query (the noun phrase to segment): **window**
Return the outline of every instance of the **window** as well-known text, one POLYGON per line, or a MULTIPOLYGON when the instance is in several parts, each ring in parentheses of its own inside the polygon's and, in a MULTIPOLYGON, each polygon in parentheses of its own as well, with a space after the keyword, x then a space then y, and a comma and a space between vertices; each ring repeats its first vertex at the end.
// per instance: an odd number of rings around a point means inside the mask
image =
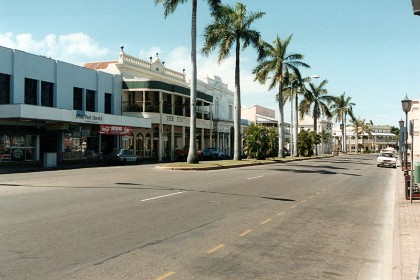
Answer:
POLYGON ((0 104, 10 104, 10 75, 0 73, 0 104))
POLYGON ((112 94, 108 93, 105 93, 105 113, 108 114, 112 114, 112 94))
POLYGON ((37 91, 38 81, 33 79, 25 78, 25 104, 37 105, 37 91))
POLYGON ((83 110, 83 89, 81 88, 74 87, 73 90, 73 110, 83 110))
POLYGON ((95 98, 96 92, 92 90, 86 90, 86 111, 96 112, 95 111, 95 98))
POLYGON ((46 82, 42 81, 41 84, 41 106, 52 107, 54 106, 53 98, 53 94, 54 84, 49 82, 46 82))
POLYGON ((228 119, 231 120, 233 119, 233 110, 232 105, 229 105, 229 109, 228 114, 229 114, 228 119))

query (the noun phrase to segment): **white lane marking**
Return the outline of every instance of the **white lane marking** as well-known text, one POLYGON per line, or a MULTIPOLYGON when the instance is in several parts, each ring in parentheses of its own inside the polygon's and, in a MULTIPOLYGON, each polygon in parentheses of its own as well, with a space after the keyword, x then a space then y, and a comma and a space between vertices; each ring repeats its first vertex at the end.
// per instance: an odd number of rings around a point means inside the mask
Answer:
POLYGON ((154 197, 146 199, 141 200, 141 202, 149 201, 152 200, 166 197, 175 195, 180 194, 185 192, 183 191, 179 192, 169 194, 156 197, 154 197))
POLYGON ((263 176, 255 176, 257 177, 252 177, 246 179, 248 180, 255 179, 265 177, 263 176))

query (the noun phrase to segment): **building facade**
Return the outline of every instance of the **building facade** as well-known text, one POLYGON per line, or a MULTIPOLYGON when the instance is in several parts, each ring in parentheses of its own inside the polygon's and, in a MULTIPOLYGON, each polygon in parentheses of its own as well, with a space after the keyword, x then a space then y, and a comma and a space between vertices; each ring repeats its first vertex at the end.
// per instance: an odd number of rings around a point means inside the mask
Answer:
POLYGON ((123 82, 121 76, 106 73, 89 69, 44 57, 27 53, 17 50, 0 47, 0 162, 33 161, 42 161, 45 154, 54 154, 58 161, 85 160, 91 158, 99 158, 102 154, 110 151, 114 148, 120 146, 120 141, 130 134, 132 129, 145 128, 151 128, 151 120, 140 116, 123 116, 121 109, 123 82))
MULTIPOLYGON (((324 154, 331 154, 334 148, 333 135, 333 125, 331 120, 325 119, 317 119, 317 133, 323 134, 325 138, 323 139, 321 144, 320 144, 318 149, 319 153, 324 154)), ((298 129, 299 131, 303 130, 314 131, 314 119, 306 114, 304 118, 299 120, 298 129)))
MULTIPOLYGON (((346 126, 346 135, 345 144, 347 148, 347 152, 378 152, 382 149, 389 147, 397 148, 398 144, 398 139, 396 135, 391 132, 391 126, 387 125, 369 125, 370 133, 366 132, 362 135, 357 135, 354 126, 346 126)), ((333 128, 334 145, 334 149, 337 150, 341 149, 342 145, 342 131, 340 125, 335 124, 333 128)))
MULTIPOLYGON (((122 115, 151 119, 151 128, 144 127, 133 129, 126 145, 142 158, 149 158, 161 161, 175 161, 176 149, 188 148, 190 133, 190 84, 186 77, 185 72, 178 72, 165 67, 164 62, 157 56, 146 61, 127 54, 121 49, 118 61, 87 63, 85 67, 106 72, 115 75, 122 75, 122 115)), ((233 93, 227 89, 227 85, 223 83, 218 76, 213 79, 207 78, 207 81, 198 81, 197 86, 196 113, 196 146, 200 149, 217 146, 227 154, 231 154, 233 127, 233 93)))

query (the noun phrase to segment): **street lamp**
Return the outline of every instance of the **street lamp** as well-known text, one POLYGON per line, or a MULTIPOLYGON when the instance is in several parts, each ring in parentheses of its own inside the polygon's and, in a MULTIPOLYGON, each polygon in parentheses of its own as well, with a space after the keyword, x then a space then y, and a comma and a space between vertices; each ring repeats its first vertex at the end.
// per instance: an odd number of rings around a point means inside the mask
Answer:
POLYGON ((403 158, 402 154, 404 149, 403 146, 403 140, 404 140, 402 132, 404 127, 404 121, 401 117, 401 120, 399 122, 400 133, 399 138, 399 156, 401 164, 403 162, 403 158))
POLYGON ((408 141, 407 143, 408 137, 408 113, 411 109, 412 104, 412 100, 408 99, 407 94, 406 97, 401 101, 403 110, 406 115, 406 120, 405 125, 406 123, 405 136, 405 145, 404 158, 405 156, 404 163, 404 176, 407 176, 408 174, 407 163, 408 165, 407 159, 408 141))

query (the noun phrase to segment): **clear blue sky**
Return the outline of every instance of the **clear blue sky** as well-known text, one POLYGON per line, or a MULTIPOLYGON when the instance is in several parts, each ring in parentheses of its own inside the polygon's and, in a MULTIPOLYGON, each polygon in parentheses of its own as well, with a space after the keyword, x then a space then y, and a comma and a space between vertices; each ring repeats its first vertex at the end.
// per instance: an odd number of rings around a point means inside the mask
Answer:
MULTIPOLYGON (((243 1, 249 11, 261 11, 267 14, 253 26, 261 32, 264 41, 272 42, 278 34, 283 39, 293 33, 290 51, 304 54, 306 63, 311 65, 311 69, 302 71, 304 76, 317 75, 329 81, 327 88, 330 95, 339 95, 345 92, 356 105, 354 109, 356 115, 379 124, 388 124, 398 127, 398 120, 404 117, 400 101, 407 95, 412 99, 420 99, 420 17, 413 15, 411 0, 280 0, 243 1)), ((124 1, 84 0, 61 1, 51 0, 0 0, 0 45, 77 64, 94 61, 116 60, 122 45, 127 53, 145 59, 158 52, 160 59, 166 62, 166 66, 175 70, 190 69, 190 49, 191 1, 181 5, 175 13, 164 20, 162 7, 155 6, 153 0, 128 0, 124 1)), ((256 104, 277 110, 273 92, 267 92, 266 87, 253 82, 251 71, 256 64, 256 53, 250 49, 241 54, 242 105, 249 106, 256 104)), ((198 62, 199 79, 217 74, 234 91, 234 56, 218 66, 214 55, 207 57, 200 56, 198 62)), ((203 29, 211 20, 206 2, 198 0, 199 9, 198 24, 198 46, 201 47, 203 29)), ((234 5, 237 1, 226 0, 222 2, 234 5)))

